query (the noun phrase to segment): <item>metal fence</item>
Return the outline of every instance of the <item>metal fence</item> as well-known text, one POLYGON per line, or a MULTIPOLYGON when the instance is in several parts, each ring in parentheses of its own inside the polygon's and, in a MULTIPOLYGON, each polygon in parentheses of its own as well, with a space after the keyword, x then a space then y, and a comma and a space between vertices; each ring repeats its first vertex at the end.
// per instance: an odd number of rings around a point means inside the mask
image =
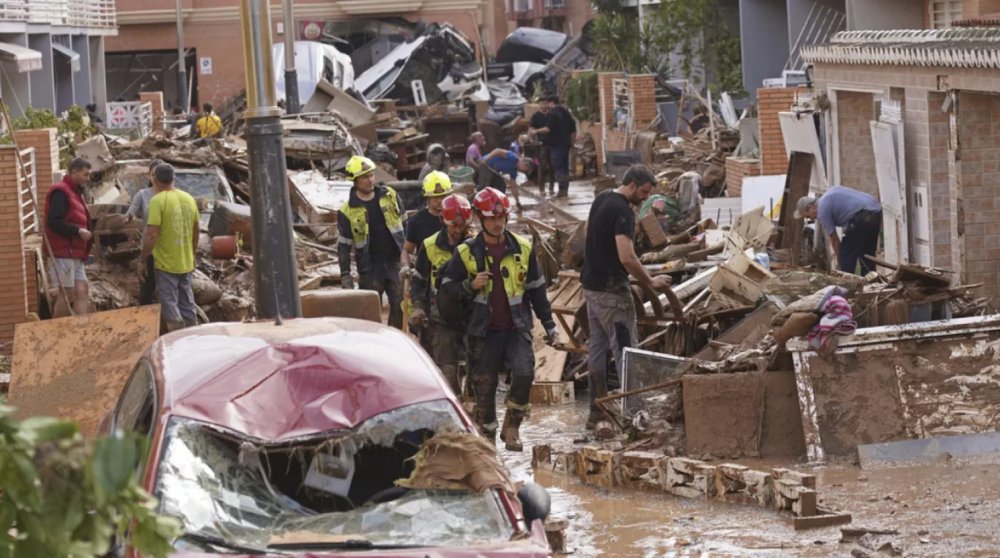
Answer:
POLYGON ((112 28, 116 26, 115 0, 0 0, 0 21, 11 22, 45 23, 60 26, 102 28, 112 28))

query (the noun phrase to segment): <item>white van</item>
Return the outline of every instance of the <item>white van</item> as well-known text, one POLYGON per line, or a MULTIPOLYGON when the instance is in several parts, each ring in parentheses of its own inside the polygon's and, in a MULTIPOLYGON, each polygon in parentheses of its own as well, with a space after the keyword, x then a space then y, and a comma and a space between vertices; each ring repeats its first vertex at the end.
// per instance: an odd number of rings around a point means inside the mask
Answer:
MULTIPOLYGON (((295 41, 295 64, 297 76, 300 105, 304 105, 314 93, 319 80, 323 78, 341 90, 348 90, 354 88, 354 71, 351 58, 331 45, 314 41, 295 41)), ((277 99, 285 98, 285 77, 284 44, 279 43, 272 46, 272 55, 275 77, 277 99)))

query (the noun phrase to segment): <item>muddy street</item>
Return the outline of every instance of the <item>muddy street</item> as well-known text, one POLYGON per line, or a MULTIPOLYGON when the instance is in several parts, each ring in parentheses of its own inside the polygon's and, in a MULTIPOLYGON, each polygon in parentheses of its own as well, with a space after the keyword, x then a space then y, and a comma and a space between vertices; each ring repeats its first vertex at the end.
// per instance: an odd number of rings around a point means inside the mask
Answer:
POLYGON ((900 550, 905 556, 996 556, 1000 551, 1000 541, 993 535, 999 525, 998 504, 989 497, 1000 485, 1000 464, 948 462, 912 467, 897 467, 866 471, 847 463, 811 469, 803 464, 737 460, 740 464, 763 467, 782 466, 816 474, 820 502, 853 514, 853 522, 843 528, 898 532, 890 535, 868 535, 860 541, 842 542, 841 526, 795 532, 787 515, 750 506, 703 501, 623 489, 604 489, 587 486, 563 474, 531 470, 529 449, 533 443, 551 443, 555 438, 568 444, 584 436, 585 400, 558 407, 536 407, 524 429, 525 453, 500 452, 516 480, 534 480, 548 487, 553 501, 553 516, 568 519, 567 548, 573 556, 639 558, 670 556, 805 556, 888 555, 900 550))

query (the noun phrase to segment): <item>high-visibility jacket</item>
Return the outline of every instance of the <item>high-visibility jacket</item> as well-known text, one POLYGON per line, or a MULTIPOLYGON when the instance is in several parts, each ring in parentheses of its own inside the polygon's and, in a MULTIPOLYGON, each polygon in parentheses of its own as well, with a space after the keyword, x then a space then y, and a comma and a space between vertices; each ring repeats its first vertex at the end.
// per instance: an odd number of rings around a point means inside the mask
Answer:
MULTIPOLYGON (((68 203, 65 222, 80 229, 90 229, 90 215, 79 185, 67 174, 61 181, 52 185, 46 198, 46 215, 48 215, 52 194, 58 191, 64 193, 68 203)), ((85 241, 77 236, 71 237, 64 236, 58 233, 49 226, 46 218, 45 229, 45 234, 48 240, 48 245, 51 249, 50 255, 57 258, 67 258, 84 260, 88 258, 92 241, 85 241)), ((45 252, 49 253, 48 247, 45 252)))
MULTIPOLYGON (((532 335, 532 310, 548 330, 555 327, 545 289, 545 279, 541 272, 530 240, 505 230, 505 253, 500 262, 502 281, 516 329, 528 338, 532 335)), ((472 290, 471 281, 477 274, 492 269, 492 259, 485 246, 485 239, 480 235, 459 245, 442 274, 439 296, 462 297, 467 300, 471 299, 471 310, 468 323, 468 334, 477 337, 485 337, 490 323, 491 309, 489 302, 494 280, 487 281, 485 287, 477 292, 472 290)))
MULTIPOLYGON (((350 273, 350 254, 353 249, 359 276, 364 276, 370 268, 370 261, 368 247, 371 232, 369 228, 367 210, 363 202, 356 196, 356 188, 352 188, 348 200, 341 206, 337 219, 339 237, 338 242, 339 263, 342 276, 350 273)), ((399 197, 393 188, 378 184, 375 188, 375 193, 389 231, 399 250, 403 251, 404 237, 404 211, 399 197)))
POLYGON ((196 122, 196 126, 199 138, 213 137, 219 134, 222 129, 222 119, 213 112, 200 117, 196 122))
POLYGON ((451 260, 455 247, 450 245, 447 230, 443 228, 424 240, 419 247, 412 277, 410 281, 410 298, 414 308, 422 309, 428 316, 439 319, 440 315, 436 302, 436 295, 440 286, 441 272, 446 264, 451 260))

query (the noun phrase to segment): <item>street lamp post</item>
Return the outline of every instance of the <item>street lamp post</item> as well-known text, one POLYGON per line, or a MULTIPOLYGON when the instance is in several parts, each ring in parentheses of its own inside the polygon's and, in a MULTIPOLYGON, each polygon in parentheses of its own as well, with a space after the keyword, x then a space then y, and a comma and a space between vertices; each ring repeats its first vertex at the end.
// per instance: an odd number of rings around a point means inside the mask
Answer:
POLYGON ((291 221, 291 209, 287 184, 283 131, 276 102, 271 46, 271 25, 269 0, 239 0, 243 42, 247 105, 244 115, 247 132, 247 150, 249 159, 256 305, 260 316, 266 318, 301 316, 294 242, 291 221))
POLYGON ((296 36, 293 12, 293 0, 283 0, 283 18, 284 34, 285 90, 286 110, 287 114, 296 114, 300 112, 300 102, 297 84, 297 73, 295 65, 294 44, 296 36))
POLYGON ((178 102, 179 106, 184 113, 187 113, 190 109, 187 97, 187 81, 186 60, 184 44, 184 35, 182 11, 182 0, 176 0, 176 27, 177 41, 178 63, 178 102))

